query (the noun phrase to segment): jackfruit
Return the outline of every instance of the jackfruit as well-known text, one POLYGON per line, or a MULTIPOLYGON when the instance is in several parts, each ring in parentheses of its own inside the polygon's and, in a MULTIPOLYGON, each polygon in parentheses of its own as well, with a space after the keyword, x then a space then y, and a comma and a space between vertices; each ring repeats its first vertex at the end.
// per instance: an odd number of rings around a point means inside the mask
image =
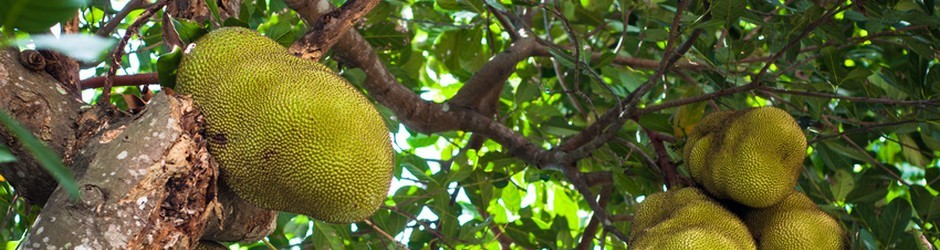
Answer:
POLYGON ((735 215, 725 209, 719 204, 705 195, 696 188, 685 188, 677 190, 650 195, 639 205, 635 213, 629 239, 631 249, 755 249, 755 243, 745 224, 735 215))
POLYGON ((295 57, 277 43, 251 30, 230 27, 216 30, 204 35, 185 50, 178 68, 176 91, 191 96, 204 115, 210 152, 220 163, 222 180, 241 198, 258 207, 302 214, 330 223, 349 223, 367 218, 384 202, 391 179, 393 155, 389 133, 383 120, 373 105, 349 83, 323 65, 295 57))
POLYGON ((763 250, 782 249, 801 249, 834 250, 843 249, 843 229, 834 219, 820 209, 807 197, 802 193, 794 191, 781 202, 771 207, 760 209, 755 209, 747 212, 744 217, 747 225, 757 240, 759 248, 763 250))
POLYGON ((718 199, 730 199, 747 206, 760 208, 770 206, 780 201, 791 192, 796 184, 806 151, 806 138, 796 121, 785 111, 772 107, 763 107, 734 111, 722 111, 713 113, 703 118, 690 134, 683 152, 693 179, 718 199))

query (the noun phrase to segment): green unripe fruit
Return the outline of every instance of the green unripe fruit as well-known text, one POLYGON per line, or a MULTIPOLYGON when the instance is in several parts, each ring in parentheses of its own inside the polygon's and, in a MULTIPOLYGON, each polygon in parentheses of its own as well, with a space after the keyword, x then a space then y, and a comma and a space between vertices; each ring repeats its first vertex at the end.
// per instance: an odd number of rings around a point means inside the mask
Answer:
POLYGON ((827 214, 819 209, 811 200, 802 193, 794 191, 781 202, 771 207, 748 211, 744 217, 747 225, 758 241, 759 250, 791 249, 843 250, 843 230, 839 224, 827 214))
POLYGON ((241 198, 258 207, 303 214, 331 223, 348 223, 370 217, 386 197, 392 174, 392 149, 387 127, 374 106, 357 90, 342 78, 320 64, 295 57, 274 41, 245 28, 222 28, 206 34, 185 50, 179 66, 176 91, 190 95, 205 116, 210 153, 220 162, 223 181, 241 198))
POLYGON ((695 188, 684 188, 667 192, 650 195, 640 204, 635 212, 630 234, 630 249, 755 249, 755 243, 743 222, 733 214, 695 188))
POLYGON ((714 113, 704 117, 689 136, 684 152, 692 177, 718 199, 731 199, 746 206, 759 208, 770 206, 780 201, 793 190, 799 175, 806 152, 806 139, 801 129, 794 119, 785 111, 771 107, 763 107, 736 111, 723 111, 714 113))

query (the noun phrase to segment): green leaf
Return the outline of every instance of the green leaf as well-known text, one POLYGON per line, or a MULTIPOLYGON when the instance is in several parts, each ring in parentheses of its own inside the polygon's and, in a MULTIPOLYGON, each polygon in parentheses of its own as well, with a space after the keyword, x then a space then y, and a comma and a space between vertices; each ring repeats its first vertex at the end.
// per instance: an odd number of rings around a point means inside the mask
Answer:
POLYGON ((175 49, 171 52, 163 55, 158 58, 157 63, 157 67, 158 79, 161 86, 169 88, 175 88, 177 72, 177 69, 181 59, 182 53, 179 48, 173 48, 175 49))
POLYGON ((53 177, 67 192, 72 199, 76 199, 79 197, 78 186, 70 169, 66 168, 57 154, 47 147, 29 131, 6 113, 0 110, 0 122, 6 127, 7 131, 11 133, 45 170, 49 172, 53 177))
POLYGON ((296 238, 296 237, 301 236, 305 236, 309 228, 308 223, 310 221, 306 216, 302 216, 298 215, 293 217, 290 222, 286 224, 283 230, 285 234, 288 234, 296 238))
POLYGON ((213 17, 216 22, 220 23, 222 22, 219 11, 219 8, 217 4, 216 0, 204 0, 213 17))
POLYGON ((855 185, 854 175, 850 172, 843 169, 839 169, 836 173, 831 182, 831 189, 834 196, 836 200, 840 201, 844 201, 850 192, 854 189, 855 185))
POLYGON ((406 142, 413 148, 420 148, 429 146, 434 144, 438 141, 439 137, 438 135, 429 135, 421 133, 416 133, 406 139, 406 142))
POLYGON ((902 199, 894 199, 891 203, 884 207, 882 209, 877 217, 877 227, 873 228, 877 238, 884 244, 888 246, 894 243, 898 243, 904 238, 903 235, 907 234, 906 229, 911 220, 912 210, 908 202, 902 199))
POLYGON ((107 14, 115 14, 119 12, 113 8, 110 0, 91 0, 89 4, 90 7, 94 7, 102 10, 107 14))
POLYGON ((728 0, 716 0, 711 2, 710 10, 713 19, 718 20, 723 20, 729 23, 736 22, 738 18, 743 14, 745 10, 744 6, 741 6, 742 1, 728 0))
POLYGON ((178 19, 170 17, 170 19, 179 37, 185 45, 193 42, 200 37, 206 33, 205 25, 190 21, 186 20, 178 19))
POLYGON ((346 249, 343 242, 343 238, 344 238, 336 227, 336 225, 326 223, 318 221, 315 221, 314 226, 314 232, 309 241, 315 244, 314 245, 313 249, 346 249))
POLYGON ((915 186, 911 186, 911 202, 921 220, 931 222, 938 221, 940 218, 940 198, 934 195, 926 188, 922 186, 915 186))
POLYGON ((30 33, 35 33, 48 32, 49 28, 60 22, 66 22, 77 14, 77 10, 87 2, 83 0, 0 0, 0 25, 11 27, 30 33))
POLYGON ((405 29, 399 29, 398 25, 390 21, 384 21, 386 22, 381 22, 368 26, 365 30, 361 30, 362 36, 375 48, 379 50, 399 50, 408 49, 409 44, 412 34, 405 29))
POLYGON ((15 157, 6 145, 0 144, 0 163, 15 162, 17 159, 15 157))
POLYGON ((920 152, 921 150, 916 142, 912 139, 910 134, 898 134, 899 143, 901 144, 901 150, 906 160, 915 166, 922 168, 925 168, 930 161, 920 152))
POLYGON ((427 162, 420 158, 416 156, 407 157, 408 161, 400 163, 406 169, 413 175, 420 180, 435 182, 436 180, 430 177, 428 173, 429 169, 427 162))

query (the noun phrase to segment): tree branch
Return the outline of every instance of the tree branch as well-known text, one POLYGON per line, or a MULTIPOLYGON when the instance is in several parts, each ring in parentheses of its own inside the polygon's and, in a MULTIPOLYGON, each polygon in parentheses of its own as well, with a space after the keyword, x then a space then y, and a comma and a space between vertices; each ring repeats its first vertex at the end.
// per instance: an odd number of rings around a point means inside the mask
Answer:
MULTIPOLYGON (((124 75, 114 76, 112 86, 135 86, 153 84, 158 84, 158 73, 154 72, 152 73, 146 73, 131 75, 124 75)), ((106 76, 99 76, 97 77, 91 77, 81 81, 81 89, 91 89, 105 87, 106 76)))
MULTIPOLYGON (((625 122, 626 120, 635 115, 636 104, 641 100, 643 95, 653 88, 656 81, 663 76, 682 55, 690 49, 693 42, 702 34, 702 30, 700 29, 694 31, 690 37, 672 53, 667 52, 668 57, 665 57, 660 66, 647 81, 624 99, 617 106, 606 113, 594 123, 585 128, 582 132, 570 138, 561 144, 558 149, 568 151, 568 154, 562 162, 572 161, 583 158, 590 154, 593 150, 607 142, 625 122)), ((681 13, 682 7, 676 10, 681 13)))
POLYGON ((806 96, 835 99, 838 99, 855 102, 872 103, 891 105, 916 105, 933 106, 940 105, 940 98, 921 100, 901 100, 886 98, 857 97, 843 96, 822 92, 815 92, 803 91, 789 90, 764 86, 762 86, 757 89, 777 93, 806 96))
POLYGON ((469 108, 481 112, 487 116, 491 116, 488 111, 496 111, 496 107, 483 107, 489 102, 481 101, 484 97, 490 95, 491 92, 500 91, 508 79, 510 75, 514 72, 516 64, 531 56, 535 45, 535 39, 530 37, 521 39, 513 43, 509 48, 495 56, 480 68, 448 102, 450 108, 469 108))
MULTIPOLYGON (((599 227, 600 221, 599 216, 595 213, 589 222, 586 226, 581 236, 581 240, 575 249, 582 250, 586 250, 591 248, 595 235, 599 227)), ((599 193, 599 205, 602 207, 606 207, 610 196, 612 192, 612 187, 608 185, 603 187, 599 193)))
POLYGON ((890 122, 861 127, 849 129, 845 129, 845 130, 839 133, 826 135, 820 135, 812 139, 807 142, 808 145, 812 145, 820 141, 826 140, 839 137, 850 134, 864 132, 868 132, 873 130, 877 128, 886 127, 896 126, 905 124, 914 123, 924 122, 926 121, 914 120, 904 120, 902 121, 890 122))
POLYGON ((897 181, 906 186, 910 186, 911 185, 901 177, 884 165, 879 161, 870 155, 865 149, 861 147, 852 140, 846 135, 842 133, 841 138, 849 144, 850 146, 859 151, 863 154, 868 162, 873 165, 877 166, 896 179, 897 181))
POLYGON ((299 57, 313 61, 317 61, 323 56, 324 52, 329 50, 336 42, 340 40, 341 35, 348 31, 357 22, 379 3, 379 0, 349 0, 343 4, 340 8, 329 13, 321 17, 314 27, 307 32, 302 38, 297 41, 290 47, 289 51, 299 57))
POLYGON ((123 58, 124 48, 132 36, 136 35, 140 26, 147 22, 149 18, 167 3, 167 0, 161 0, 150 6, 142 13, 137 18, 130 26, 128 26, 123 37, 117 44, 112 52, 111 61, 110 66, 105 79, 103 88, 102 96, 98 101, 99 105, 109 104, 111 88, 114 82, 114 77, 118 68, 120 67, 121 58, 123 58))
POLYGON ((774 62, 788 50, 797 44, 812 31, 816 29, 821 24, 830 20, 834 15, 843 11, 851 7, 855 3, 837 7, 836 7, 823 15, 810 24, 796 37, 788 42, 783 48, 768 59, 765 64, 760 70, 752 79, 752 84, 756 83, 763 86, 761 78, 769 69, 774 62))
POLYGON ((387 233, 372 222, 371 219, 370 219, 363 221, 368 225, 375 231, 381 235, 389 240, 390 240, 395 243, 396 246, 403 249, 407 247, 406 246, 387 233))
POLYGON ((148 7, 143 0, 131 0, 126 4, 122 10, 117 13, 104 25, 96 31, 95 35, 103 37, 109 37, 112 32, 116 29, 127 15, 131 12, 135 10, 148 7))
POLYGON ((574 186, 576 190, 584 196, 585 201, 591 208, 594 213, 594 217, 604 226, 605 230, 615 235, 619 239, 624 242, 629 242, 628 237, 621 231, 613 225, 609 215, 604 207, 594 200, 594 196, 589 189, 582 176, 582 174, 574 165, 569 165, 564 168, 564 172, 570 183, 574 186))

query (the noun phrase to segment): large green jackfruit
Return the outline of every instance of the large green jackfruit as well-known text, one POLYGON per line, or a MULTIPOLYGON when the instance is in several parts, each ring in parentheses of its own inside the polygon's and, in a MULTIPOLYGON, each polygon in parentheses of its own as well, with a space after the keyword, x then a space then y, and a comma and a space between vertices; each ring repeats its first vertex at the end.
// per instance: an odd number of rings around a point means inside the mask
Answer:
POLYGON ((304 214, 326 222, 347 223, 367 218, 384 202, 391 179, 393 154, 388 130, 377 110, 366 98, 345 80, 322 65, 296 57, 274 41, 245 28, 221 28, 205 35, 185 50, 179 66, 176 91, 190 95, 205 116, 210 153, 220 162, 223 181, 241 198, 258 207, 304 214))
POLYGON ((772 107, 763 107, 734 111, 722 111, 710 114, 702 119, 689 136, 684 152, 692 177, 718 199, 730 199, 750 207, 768 207, 780 201, 793 190, 799 175, 806 152, 806 139, 801 129, 794 119, 785 111, 772 107))
POLYGON ((650 195, 640 204, 635 212, 629 240, 631 249, 755 249, 755 243, 745 224, 733 214, 695 188, 684 188, 677 190, 650 195))
POLYGON ((794 191, 779 203, 767 208, 756 209, 746 212, 744 217, 747 225, 757 240, 759 248, 763 250, 788 249, 838 250, 844 248, 843 236, 844 232, 841 226, 832 218, 820 209, 807 197, 802 193, 794 191))

